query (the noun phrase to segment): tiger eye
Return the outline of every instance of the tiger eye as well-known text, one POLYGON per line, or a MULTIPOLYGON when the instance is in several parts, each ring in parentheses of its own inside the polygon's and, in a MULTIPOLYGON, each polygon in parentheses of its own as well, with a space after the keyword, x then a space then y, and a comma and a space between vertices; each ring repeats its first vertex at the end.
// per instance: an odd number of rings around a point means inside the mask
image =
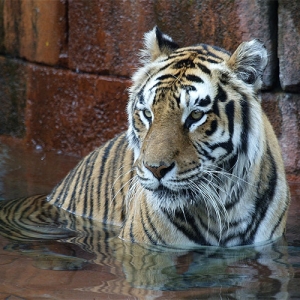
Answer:
POLYGON ((196 120, 200 120, 202 118, 203 114, 203 112, 199 110, 196 110, 192 111, 190 115, 192 119, 196 120))
POLYGON ((152 114, 150 110, 146 109, 143 111, 146 118, 152 118, 152 114))

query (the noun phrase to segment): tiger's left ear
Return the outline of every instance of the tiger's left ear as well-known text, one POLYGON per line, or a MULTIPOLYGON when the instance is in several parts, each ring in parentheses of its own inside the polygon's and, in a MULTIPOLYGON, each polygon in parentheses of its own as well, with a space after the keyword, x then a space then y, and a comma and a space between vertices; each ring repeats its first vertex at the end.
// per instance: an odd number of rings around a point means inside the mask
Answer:
POLYGON ((160 31, 156 25, 153 29, 145 34, 144 39, 145 49, 142 50, 142 58, 144 62, 151 62, 155 60, 159 57, 163 55, 168 55, 172 53, 174 51, 180 47, 172 40, 172 38, 165 34, 160 31))
POLYGON ((261 88, 263 72, 267 64, 268 60, 267 52, 265 47, 263 43, 257 39, 247 42, 243 42, 231 56, 227 63, 230 68, 236 73, 237 77, 245 82, 254 86, 255 90, 257 90, 261 88))

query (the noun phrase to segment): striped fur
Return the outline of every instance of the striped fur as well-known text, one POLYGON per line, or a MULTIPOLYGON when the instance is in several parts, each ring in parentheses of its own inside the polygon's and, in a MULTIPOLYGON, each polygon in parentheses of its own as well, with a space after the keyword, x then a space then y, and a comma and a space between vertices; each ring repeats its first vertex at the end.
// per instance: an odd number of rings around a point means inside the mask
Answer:
POLYGON ((261 77, 267 62, 267 53, 262 43, 258 40, 242 43, 232 55, 223 49, 202 44, 181 49, 171 38, 155 28, 145 35, 145 48, 141 54, 142 65, 134 75, 127 109, 129 122, 128 130, 85 157, 53 191, 47 198, 50 203, 71 213, 106 223, 120 226, 120 237, 131 242, 177 246, 217 245, 226 246, 244 245, 262 242, 280 237, 284 232, 290 197, 279 146, 273 130, 261 108, 260 99, 261 77))

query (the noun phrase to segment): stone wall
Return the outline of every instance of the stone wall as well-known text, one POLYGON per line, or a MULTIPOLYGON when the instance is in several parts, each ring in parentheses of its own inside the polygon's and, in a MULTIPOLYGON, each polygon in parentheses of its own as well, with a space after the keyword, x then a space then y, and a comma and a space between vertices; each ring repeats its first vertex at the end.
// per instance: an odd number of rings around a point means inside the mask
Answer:
POLYGON ((263 40, 269 52, 269 63, 264 75, 263 106, 270 118, 281 143, 287 171, 296 175, 300 172, 299 116, 300 102, 300 2, 285 0, 214 1, 208 0, 123 0, 106 1, 100 0, 0 0, 0 135, 11 135, 22 139, 27 143, 48 150, 52 149, 69 153, 83 155, 126 128, 127 118, 125 112, 130 77, 137 66, 138 59, 137 50, 141 48, 144 33, 157 25, 183 47, 200 42, 217 45, 232 51, 243 41, 255 38, 263 40))

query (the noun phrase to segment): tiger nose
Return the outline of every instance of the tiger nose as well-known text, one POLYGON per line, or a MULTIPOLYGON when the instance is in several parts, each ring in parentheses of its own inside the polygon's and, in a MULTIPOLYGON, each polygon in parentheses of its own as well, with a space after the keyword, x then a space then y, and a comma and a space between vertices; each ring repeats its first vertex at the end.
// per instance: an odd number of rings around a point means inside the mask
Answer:
POLYGON ((162 178, 170 171, 174 168, 175 164, 174 161, 172 164, 168 166, 164 164, 164 163, 159 166, 151 166, 146 163, 144 163, 145 167, 152 172, 152 173, 156 178, 160 180, 162 178))

